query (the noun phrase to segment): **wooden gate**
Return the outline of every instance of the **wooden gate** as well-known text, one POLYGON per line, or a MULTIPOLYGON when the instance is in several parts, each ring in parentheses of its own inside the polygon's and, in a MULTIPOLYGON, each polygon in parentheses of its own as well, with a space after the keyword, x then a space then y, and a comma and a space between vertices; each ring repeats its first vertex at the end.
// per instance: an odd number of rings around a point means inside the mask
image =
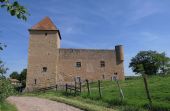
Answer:
POLYGON ((75 95, 78 94, 82 93, 81 92, 81 82, 78 82, 76 80, 74 85, 70 85, 66 84, 66 93, 71 93, 73 91, 75 95))

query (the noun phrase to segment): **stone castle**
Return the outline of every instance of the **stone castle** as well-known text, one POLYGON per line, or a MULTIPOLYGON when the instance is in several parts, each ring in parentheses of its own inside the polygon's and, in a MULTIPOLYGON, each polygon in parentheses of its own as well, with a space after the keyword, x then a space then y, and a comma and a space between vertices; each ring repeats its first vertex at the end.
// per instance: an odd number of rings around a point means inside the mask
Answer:
POLYGON ((76 80, 77 81, 83 81, 87 79, 91 81, 99 80, 106 79, 104 80, 109 80, 116 76, 118 79, 123 80, 124 78, 124 60, 123 49, 122 45, 118 45, 114 47, 116 48, 112 50, 94 49, 84 49, 60 48, 60 42, 62 38, 61 37, 60 32, 53 23, 48 17, 45 17, 44 19, 29 29, 30 36, 28 56, 28 68, 26 84, 26 89, 30 91, 39 88, 47 87, 56 85, 57 84, 63 84, 67 83, 70 84, 76 80))

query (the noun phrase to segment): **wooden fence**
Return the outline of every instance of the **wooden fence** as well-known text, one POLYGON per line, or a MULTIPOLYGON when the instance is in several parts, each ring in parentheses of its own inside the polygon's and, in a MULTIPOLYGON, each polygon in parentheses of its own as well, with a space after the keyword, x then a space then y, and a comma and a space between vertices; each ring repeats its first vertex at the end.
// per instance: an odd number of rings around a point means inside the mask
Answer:
MULTIPOLYGON (((84 89, 83 91, 87 90, 88 95, 90 96, 92 92, 91 93, 91 89, 94 89, 89 86, 91 85, 89 81, 90 80, 85 80, 83 83, 83 88, 82 86, 82 82, 77 82, 75 81, 74 85, 67 84, 63 85, 56 85, 48 87, 42 88, 37 89, 36 91, 41 91, 46 92, 44 91, 53 89, 57 91, 57 90, 61 90, 59 87, 63 87, 62 88, 62 91, 66 90, 65 91, 67 95, 71 94, 78 95, 76 94, 81 94, 82 90, 83 89, 84 89)), ((96 87, 98 90, 99 97, 102 98, 102 88, 103 88, 101 83, 103 82, 100 80, 98 80, 96 85, 98 86, 96 87)), ((122 100, 124 99, 124 95, 122 90, 117 79, 115 78, 114 78, 118 88, 119 88, 119 90, 120 96, 122 100)))
POLYGON ((75 95, 81 93, 81 89, 82 87, 81 82, 75 82, 75 84, 73 85, 69 85, 67 84, 65 85, 66 89, 66 93, 72 93, 73 90, 75 95))

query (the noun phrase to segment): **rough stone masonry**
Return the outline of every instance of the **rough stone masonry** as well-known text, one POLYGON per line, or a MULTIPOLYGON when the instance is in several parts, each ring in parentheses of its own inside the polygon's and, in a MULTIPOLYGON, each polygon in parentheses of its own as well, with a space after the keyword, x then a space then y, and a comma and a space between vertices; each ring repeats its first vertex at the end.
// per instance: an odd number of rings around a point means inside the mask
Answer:
POLYGON ((124 46, 120 45, 115 46, 115 49, 111 50, 99 49, 74 49, 70 48, 66 49, 64 48, 60 48, 60 42, 62 38, 61 37, 60 32, 53 23, 48 17, 45 17, 44 19, 29 29, 30 37, 29 45, 28 60, 28 68, 26 84, 26 89, 27 91, 31 91, 38 88, 53 86, 57 84, 63 84, 67 83, 70 84, 74 82, 75 81, 83 81, 87 79, 91 81, 102 80, 111 80, 115 75, 118 79, 123 80, 124 78, 124 60, 123 47, 124 46))

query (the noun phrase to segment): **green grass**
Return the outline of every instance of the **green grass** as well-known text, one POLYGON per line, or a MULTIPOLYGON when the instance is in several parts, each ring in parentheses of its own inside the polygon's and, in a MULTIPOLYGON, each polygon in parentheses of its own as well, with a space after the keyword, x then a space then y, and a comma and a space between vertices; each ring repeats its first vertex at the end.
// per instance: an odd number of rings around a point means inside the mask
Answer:
MULTIPOLYGON (((125 99, 121 101, 118 88, 115 82, 113 81, 102 81, 101 86, 102 94, 102 98, 99 97, 97 82, 91 83, 90 85, 91 89, 91 93, 90 97, 87 93, 87 89, 85 84, 83 87, 83 93, 80 94, 82 95, 74 96, 74 94, 68 95, 61 91, 55 92, 56 91, 51 91, 44 93, 37 93, 41 97, 51 98, 50 99, 66 103, 83 109, 81 105, 75 103, 72 101, 76 101, 77 103, 81 102, 81 104, 85 104, 86 103, 92 105, 103 107, 112 108, 114 108, 125 111, 138 111, 147 110, 148 106, 148 101, 147 99, 145 90, 143 80, 142 78, 135 78, 137 79, 133 79, 122 81, 120 81, 120 85, 124 93, 125 99), (68 99, 66 100, 61 100, 61 98, 68 99), (59 98, 60 96, 60 99, 56 99, 59 98)), ((152 76, 148 77, 148 84, 151 96, 153 103, 153 111, 170 111, 170 76, 152 76)), ((90 110, 90 109, 85 108, 85 110, 90 110)), ((32 94, 35 95, 37 95, 36 94, 32 94)))
POLYGON ((6 102, 0 103, 0 111, 17 111, 16 107, 13 105, 12 105, 9 103, 5 101, 6 102))
MULTIPOLYGON (((158 108, 158 111, 164 110, 166 111, 170 110, 170 76, 150 76, 152 77, 148 77, 148 84, 151 96, 153 102, 153 106, 154 110, 157 110, 158 108)), ((144 85, 143 80, 142 78, 138 78, 138 79, 122 81, 120 82, 120 86, 122 87, 125 97, 125 99, 123 103, 121 104, 135 107, 139 107, 146 108, 148 101, 146 95, 146 93, 144 89, 144 85)), ((121 105, 118 98, 119 98, 119 91, 114 81, 107 81, 102 83, 103 88, 102 89, 103 94, 102 101, 107 102, 105 103, 110 103, 111 107, 113 105, 121 105), (118 101, 119 102, 114 102, 114 101, 118 101)), ((97 87, 97 83, 95 83, 91 85, 91 87, 93 90, 93 92, 91 93, 96 94, 91 96, 94 99, 98 97, 97 92, 98 94, 96 87, 97 87)), ((83 97, 85 97, 84 95, 83 97)))

